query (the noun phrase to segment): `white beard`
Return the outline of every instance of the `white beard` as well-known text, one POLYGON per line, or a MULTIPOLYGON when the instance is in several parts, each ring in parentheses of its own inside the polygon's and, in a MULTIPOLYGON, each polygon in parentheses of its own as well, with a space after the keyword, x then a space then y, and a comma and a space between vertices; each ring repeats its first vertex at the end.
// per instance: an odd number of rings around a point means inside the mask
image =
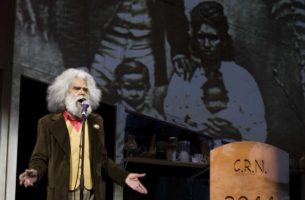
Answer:
MULTIPOLYGON (((80 102, 78 101, 83 98, 85 98, 82 96, 76 97, 72 95, 68 94, 65 99, 65 105, 68 112, 74 116, 80 118, 81 120, 82 116, 82 107, 80 102)), ((92 111, 92 109, 90 105, 90 101, 88 100, 86 101, 89 101, 89 107, 87 109, 87 113, 85 114, 89 115, 92 111)))

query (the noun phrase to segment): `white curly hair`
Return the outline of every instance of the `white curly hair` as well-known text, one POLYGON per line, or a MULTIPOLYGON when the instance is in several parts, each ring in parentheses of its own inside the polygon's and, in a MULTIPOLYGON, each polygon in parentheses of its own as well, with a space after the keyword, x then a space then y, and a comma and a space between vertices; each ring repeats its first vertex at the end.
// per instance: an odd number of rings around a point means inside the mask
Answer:
POLYGON ((75 78, 79 78, 83 79, 87 83, 88 91, 88 101, 89 101, 92 108, 92 110, 94 110, 98 107, 101 100, 101 98, 102 94, 100 89, 96 86, 96 83, 94 79, 90 74, 85 71, 81 70, 82 69, 69 68, 56 77, 53 83, 48 87, 47 92, 47 106, 49 111, 52 112, 61 112, 65 110, 66 108, 65 103, 65 99, 67 95, 69 87, 72 82, 75 78))

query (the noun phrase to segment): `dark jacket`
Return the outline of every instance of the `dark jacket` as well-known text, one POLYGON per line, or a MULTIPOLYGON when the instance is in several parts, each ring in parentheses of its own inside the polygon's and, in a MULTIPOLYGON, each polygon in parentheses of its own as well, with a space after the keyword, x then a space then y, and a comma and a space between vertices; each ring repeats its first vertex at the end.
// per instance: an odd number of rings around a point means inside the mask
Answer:
MULTIPOLYGON (((70 144, 67 127, 62 113, 58 113, 56 114, 50 114, 43 117, 39 120, 37 140, 34 150, 31 157, 29 167, 38 170, 38 182, 46 172, 48 176, 47 200, 67 200, 68 198, 70 171, 70 144)), ((111 160, 107 158, 107 154, 104 143, 104 133, 103 120, 98 114, 90 114, 87 119, 89 135, 91 168, 93 183, 93 189, 96 200, 103 200, 105 194, 104 183, 102 173, 107 175, 118 184, 123 185, 128 173, 120 168, 111 160)))
MULTIPOLYGON (((89 0, 85 1, 79 0, 64 0, 60 1, 56 1, 56 21, 57 39, 63 58, 66 67, 90 66, 94 55, 97 51, 98 47, 123 0, 89 0)), ((167 75, 165 40, 165 35, 169 43, 172 57, 179 54, 189 55, 188 46, 189 39, 188 30, 188 22, 184 13, 185 9, 183 0, 147 0, 147 4, 149 9, 149 14, 152 19, 153 26, 152 30, 153 42, 152 46, 154 54, 156 58, 155 67, 156 86, 168 85, 167 75)))

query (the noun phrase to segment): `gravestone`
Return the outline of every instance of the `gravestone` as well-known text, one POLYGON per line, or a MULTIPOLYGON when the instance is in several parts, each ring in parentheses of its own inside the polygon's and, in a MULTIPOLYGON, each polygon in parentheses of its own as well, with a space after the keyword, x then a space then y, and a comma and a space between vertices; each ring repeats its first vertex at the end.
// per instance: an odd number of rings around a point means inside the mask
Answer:
POLYGON ((289 200, 289 157, 288 153, 276 147, 263 143, 244 141, 242 142, 235 142, 224 145, 214 149, 211 151, 210 168, 210 199, 213 200, 289 200))

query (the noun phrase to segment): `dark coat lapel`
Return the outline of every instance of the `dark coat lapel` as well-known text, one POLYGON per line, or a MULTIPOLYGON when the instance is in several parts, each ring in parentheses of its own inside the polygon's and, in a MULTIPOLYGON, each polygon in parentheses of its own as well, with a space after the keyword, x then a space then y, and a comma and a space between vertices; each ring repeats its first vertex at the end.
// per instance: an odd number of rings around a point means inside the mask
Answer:
POLYGON ((58 143, 67 156, 68 158, 70 154, 70 144, 69 139, 68 132, 64 118, 62 114, 60 113, 61 114, 56 114, 51 118, 54 122, 50 127, 50 132, 51 132, 58 143))

